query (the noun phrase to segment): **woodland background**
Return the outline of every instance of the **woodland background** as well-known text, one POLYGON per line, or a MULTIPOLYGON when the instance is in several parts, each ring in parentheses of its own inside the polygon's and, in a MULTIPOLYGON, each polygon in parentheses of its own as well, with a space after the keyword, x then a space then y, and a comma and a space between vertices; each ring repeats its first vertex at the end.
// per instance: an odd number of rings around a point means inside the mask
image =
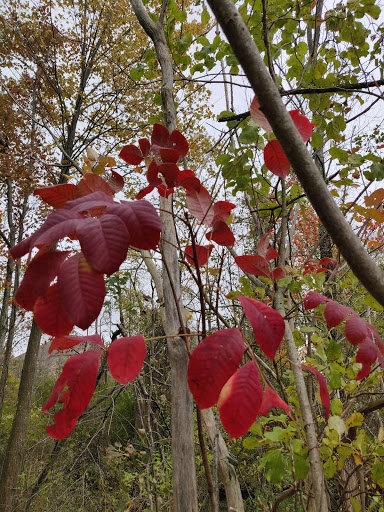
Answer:
MULTIPOLYGON (((1 368, 0 389, 0 488, 8 496, 0 511, 163 511, 224 510, 271 511, 384 511, 384 482, 383 369, 375 363, 366 379, 355 381, 361 365, 355 361, 356 349, 345 341, 342 329, 327 329, 322 308, 304 312, 302 300, 307 291, 317 291, 351 308, 383 333, 383 305, 358 281, 317 216, 294 172, 281 181, 264 166, 263 149, 269 137, 249 116, 249 106, 254 94, 232 49, 206 2, 199 0, 142 1, 36 0, 27 2, 4 1, 0 9, 0 157, 1 206, 0 253, 1 290, 0 331, 1 368), (262 235, 270 232, 270 244, 278 250, 285 232, 283 267, 287 276, 278 283, 293 344, 300 360, 311 364, 325 375, 331 402, 331 416, 326 422, 316 379, 305 373, 305 392, 321 465, 315 470, 309 452, 294 362, 284 343, 273 362, 264 357, 257 346, 251 345, 266 376, 294 412, 294 419, 278 408, 256 421, 247 436, 229 441, 214 407, 212 415, 201 418, 188 397, 189 412, 180 419, 192 428, 192 457, 184 461, 187 477, 175 482, 175 457, 180 430, 172 430, 172 365, 164 331, 161 263, 164 253, 131 250, 121 269, 107 280, 107 296, 101 315, 89 332, 102 334, 106 345, 122 335, 142 334, 147 340, 147 356, 141 375, 126 387, 115 383, 102 366, 93 400, 71 435, 65 440, 52 440, 44 431, 51 418, 40 413, 67 357, 48 353, 50 339, 39 332, 28 313, 18 308, 12 300, 22 277, 26 262, 15 263, 7 251, 31 232, 51 210, 32 193, 37 188, 66 182, 77 183, 86 172, 108 177, 111 167, 124 176, 125 186, 119 197, 132 200, 146 184, 144 163, 133 168, 117 157, 121 148, 151 134, 153 123, 167 123, 161 58, 137 18, 143 9, 161 30, 171 57, 177 129, 188 139, 190 149, 185 162, 215 198, 235 202, 230 225, 236 239, 236 248, 216 247, 197 280, 195 270, 186 264, 182 247, 205 236, 200 224, 189 221, 184 192, 174 194, 176 272, 179 276, 186 322, 192 334, 240 325, 250 341, 253 333, 234 297, 244 295, 273 304, 274 284, 269 277, 246 275, 233 262, 236 255, 255 254, 262 235), (313 481, 320 478, 324 483, 327 505, 321 509, 313 498, 313 481), (196 486, 189 505, 182 505, 179 496, 190 483, 196 486), (10 448, 18 453, 11 472, 5 461, 10 448), (23 357, 27 344, 36 347, 23 357), (217 110, 217 99, 226 106, 217 110)), ((383 268, 384 191, 380 182, 384 179, 382 113, 384 27, 381 3, 375 0, 341 1, 240 0, 235 3, 288 109, 299 109, 316 125, 307 148, 338 207, 376 263, 383 268)), ((153 192, 147 199, 158 208, 160 198, 153 192)))

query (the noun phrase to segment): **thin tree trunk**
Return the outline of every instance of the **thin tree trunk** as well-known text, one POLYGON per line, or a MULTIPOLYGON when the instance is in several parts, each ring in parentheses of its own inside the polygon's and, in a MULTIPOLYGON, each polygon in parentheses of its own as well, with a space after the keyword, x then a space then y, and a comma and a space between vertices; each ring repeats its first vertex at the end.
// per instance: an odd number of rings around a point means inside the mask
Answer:
MULTIPOLYGON (((175 512, 197 512, 197 495, 194 448, 194 431, 193 400, 187 384, 188 354, 185 339, 172 337, 167 339, 167 344, 171 370, 171 414, 173 485, 173 508, 175 512)), ((170 199, 161 198, 160 204, 163 226, 161 248, 163 264, 163 291, 166 322, 165 331, 167 335, 174 335, 178 333, 185 333, 184 309, 182 305, 176 234, 171 195, 170 199)), ((147 13, 141 0, 131 0, 131 4, 139 22, 147 34, 153 41, 162 72, 162 86, 161 91, 165 124, 170 131, 174 130, 176 126, 176 112, 173 96, 173 72, 172 63, 163 29, 163 22, 168 1, 164 1, 158 23, 154 23, 147 13)))
POLYGON ((38 354, 42 332, 33 320, 27 351, 25 356, 18 394, 17 407, 12 427, 5 454, 4 463, 2 469, 0 481, 0 512, 13 512, 16 498, 18 477, 22 467, 24 444, 28 427, 29 413, 32 393, 32 389, 36 371, 38 354))
POLYGON ((4 285, 4 289, 3 298, 0 315, 0 355, 3 349, 6 337, 8 326, 8 318, 9 304, 11 295, 12 283, 12 279, 14 268, 14 262, 13 258, 9 257, 7 261, 6 273, 4 285))

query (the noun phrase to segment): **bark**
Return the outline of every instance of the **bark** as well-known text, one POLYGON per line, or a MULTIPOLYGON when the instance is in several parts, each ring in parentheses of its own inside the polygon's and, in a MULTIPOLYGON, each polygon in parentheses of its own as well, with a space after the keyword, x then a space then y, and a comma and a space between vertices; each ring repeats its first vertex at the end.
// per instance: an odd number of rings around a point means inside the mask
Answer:
MULTIPOLYGON (((197 511, 197 496, 194 449, 193 402, 187 383, 188 354, 185 340, 181 337, 167 338, 167 344, 171 370, 171 416, 173 479, 173 507, 175 512, 192 512, 197 511)), ((163 292, 166 322, 166 335, 173 335, 185 332, 185 324, 181 294, 176 233, 172 209, 172 197, 160 200, 161 216, 163 224, 161 249, 163 264, 163 292)), ((162 72, 162 86, 161 91, 165 125, 171 132, 176 126, 176 112, 173 96, 173 68, 163 29, 163 23, 167 2, 163 3, 159 21, 155 24, 147 13, 141 0, 131 0, 131 4, 139 22, 147 34, 153 41, 162 72)))
POLYGON ((16 499, 18 476, 22 467, 24 444, 27 432, 32 391, 33 384, 36 371, 38 354, 42 332, 33 320, 27 351, 25 356, 18 394, 17 406, 15 415, 12 426, 11 432, 6 449, 0 480, 0 512, 13 512, 16 499))
POLYGON ((14 268, 14 261, 10 256, 7 261, 5 281, 4 284, 4 290, 0 316, 0 354, 3 348, 6 337, 8 326, 8 320, 9 304, 11 295, 12 285, 12 279, 14 268))
POLYGON ((261 108, 271 125, 302 186, 320 219, 354 273, 369 292, 378 300, 380 304, 384 305, 384 275, 379 267, 368 254, 337 206, 309 153, 306 149, 305 145, 283 103, 278 89, 274 83, 246 26, 236 8, 231 0, 207 0, 210 6, 222 28, 253 89, 259 100, 261 108))

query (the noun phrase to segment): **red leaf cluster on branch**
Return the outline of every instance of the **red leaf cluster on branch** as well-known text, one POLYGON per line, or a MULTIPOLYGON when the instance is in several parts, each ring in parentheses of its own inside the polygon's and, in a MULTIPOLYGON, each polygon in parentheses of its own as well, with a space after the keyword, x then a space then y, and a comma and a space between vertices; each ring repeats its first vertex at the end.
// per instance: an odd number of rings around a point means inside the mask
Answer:
MULTIPOLYGON (((199 408, 203 409, 211 407, 217 403, 223 427, 227 431, 231 438, 244 436, 258 415, 267 415, 271 408, 276 407, 289 411, 289 407, 266 383, 263 391, 260 381, 259 371, 255 363, 251 361, 239 368, 245 349, 244 343, 240 330, 236 328, 219 330, 205 338, 193 351, 190 358, 188 370, 188 385, 199 408)), ((262 350, 272 360, 282 341, 285 329, 284 320, 278 312, 260 302, 248 297, 238 297, 245 314, 253 327, 255 339, 262 350)))
POLYGON ((320 293, 311 291, 306 296, 304 300, 304 309, 308 310, 316 308, 321 304, 326 303, 324 311, 324 315, 328 328, 333 328, 339 326, 345 319, 344 330, 344 334, 347 340, 353 345, 358 345, 358 350, 356 356, 356 362, 361 363, 362 367, 355 379, 360 381, 370 373, 373 364, 377 359, 384 369, 384 344, 375 327, 356 314, 354 310, 326 297, 320 293))

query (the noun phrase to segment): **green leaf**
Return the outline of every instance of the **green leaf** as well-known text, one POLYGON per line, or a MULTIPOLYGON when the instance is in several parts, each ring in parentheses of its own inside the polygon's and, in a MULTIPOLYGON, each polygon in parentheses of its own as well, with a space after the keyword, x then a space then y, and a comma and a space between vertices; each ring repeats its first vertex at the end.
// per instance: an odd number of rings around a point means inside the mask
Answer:
POLYGON ((327 357, 328 361, 333 361, 338 360, 341 356, 341 349, 339 343, 333 339, 332 338, 330 342, 328 345, 325 350, 325 353, 327 357))
POLYGON ((239 136, 239 142, 242 144, 250 144, 255 143, 259 135, 259 130, 258 126, 249 124, 246 124, 243 128, 239 136))
POLYGON ((307 475, 309 470, 309 466, 307 458, 304 457, 295 453, 293 455, 295 474, 296 481, 297 480, 305 479, 307 475))
POLYGON ((243 441, 242 443, 244 448, 251 450, 260 447, 261 443, 260 442, 257 438, 253 437, 246 437, 243 441))
POLYGON ((365 296, 363 300, 364 304, 376 311, 379 312, 383 311, 383 306, 381 306, 375 298, 368 294, 368 295, 365 296))
POLYGON ((333 368, 331 368, 329 375, 329 382, 332 389, 337 389, 342 387, 343 385, 343 381, 339 372, 339 371, 333 368))
POLYGON ((354 512, 360 512, 362 511, 360 502, 357 499, 352 496, 348 499, 350 499, 350 502, 353 508, 354 512))
POLYGON ((329 479, 333 477, 337 470, 337 468, 335 464, 332 459, 333 458, 329 458, 325 463, 323 467, 324 471, 324 475, 329 479))
POLYGON ((315 149, 322 147, 324 143, 323 136, 318 132, 314 132, 312 133, 311 142, 311 146, 315 149))
POLYGON ((283 479, 285 475, 285 470, 283 465, 282 454, 280 449, 275 449, 267 452, 261 460, 258 469, 260 471, 265 468, 266 476, 268 481, 276 484, 280 483, 283 479))
POLYGON ((340 416, 342 412, 343 408, 342 402, 337 398, 334 398, 331 402, 331 404, 330 409, 332 414, 335 415, 340 416))
POLYGON ((384 465, 381 461, 377 460, 372 468, 372 480, 377 483, 380 487, 384 488, 384 465))
POLYGON ((201 21, 202 25, 206 25, 208 24, 210 19, 210 15, 205 5, 204 7, 201 16, 201 21))

